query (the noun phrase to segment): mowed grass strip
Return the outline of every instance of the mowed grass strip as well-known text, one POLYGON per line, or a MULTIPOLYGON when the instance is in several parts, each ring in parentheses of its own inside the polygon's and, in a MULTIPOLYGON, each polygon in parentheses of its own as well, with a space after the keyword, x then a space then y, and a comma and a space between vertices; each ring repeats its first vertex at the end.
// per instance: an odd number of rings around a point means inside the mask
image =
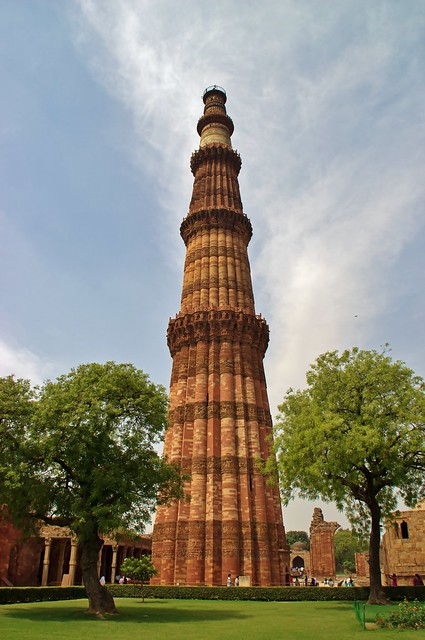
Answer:
MULTIPOLYGON (((355 616, 352 604, 345 602, 234 602, 218 601, 150 600, 128 599, 124 598, 115 600, 121 614, 100 620, 85 613, 87 600, 7 605, 0 606, 0 638, 11 640, 134 640, 145 638, 152 640, 233 640, 240 638, 245 640, 302 639, 327 640, 331 637, 342 638, 364 637, 364 633, 372 633, 374 640, 387 639, 397 632, 385 630, 363 631, 355 616)), ((412 631, 403 631, 403 640, 417 639, 421 632, 412 631)))

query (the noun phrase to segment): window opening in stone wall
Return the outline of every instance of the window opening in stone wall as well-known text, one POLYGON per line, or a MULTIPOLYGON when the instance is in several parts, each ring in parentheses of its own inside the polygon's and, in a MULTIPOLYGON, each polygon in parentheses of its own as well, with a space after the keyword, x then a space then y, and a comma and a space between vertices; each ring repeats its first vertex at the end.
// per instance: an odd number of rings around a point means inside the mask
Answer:
POLYGON ((409 537, 408 526, 407 522, 403 521, 401 524, 401 531, 402 539, 408 539, 409 537))

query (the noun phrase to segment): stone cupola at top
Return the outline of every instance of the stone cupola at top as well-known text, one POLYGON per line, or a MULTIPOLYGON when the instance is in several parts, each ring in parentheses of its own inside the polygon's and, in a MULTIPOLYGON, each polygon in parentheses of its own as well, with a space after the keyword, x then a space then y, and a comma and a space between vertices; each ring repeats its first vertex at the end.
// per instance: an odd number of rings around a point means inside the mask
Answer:
POLYGON ((234 126, 232 120, 227 114, 225 105, 227 98, 223 89, 215 85, 206 89, 203 98, 205 106, 203 116, 198 120, 197 130, 200 136, 200 148, 212 143, 219 143, 227 145, 231 148, 231 136, 234 130, 234 126))

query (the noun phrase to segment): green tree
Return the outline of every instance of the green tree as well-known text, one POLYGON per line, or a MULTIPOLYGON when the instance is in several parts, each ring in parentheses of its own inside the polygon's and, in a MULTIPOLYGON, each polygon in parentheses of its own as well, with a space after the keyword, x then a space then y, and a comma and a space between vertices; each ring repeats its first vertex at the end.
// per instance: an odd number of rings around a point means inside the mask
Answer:
POLYGON ((120 570, 124 575, 130 577, 134 583, 140 583, 140 587, 142 594, 142 600, 144 603, 144 594, 143 587, 145 583, 148 583, 151 577, 157 574, 157 571, 153 565, 150 556, 143 555, 140 559, 127 557, 121 565, 120 570))
MULTIPOLYGON (((381 582, 379 550, 380 546, 380 522, 396 509, 398 497, 402 497, 409 507, 415 504, 424 496, 425 440, 425 391, 424 381, 403 363, 398 361, 393 362, 385 350, 381 353, 353 348, 340 354, 336 351, 320 355, 307 373, 307 389, 300 390, 289 389, 279 409, 280 413, 275 429, 275 451, 282 492, 286 505, 296 492, 302 497, 312 500, 319 498, 335 502, 340 509, 344 509, 354 529, 369 532, 370 596, 369 603, 381 603, 386 601, 381 582)), ((275 464, 271 458, 267 470, 272 471, 275 464)))
POLYGON ((355 552, 365 551, 367 547, 366 547, 364 542, 360 541, 358 537, 350 530, 346 529, 341 529, 335 532, 334 540, 336 568, 338 572, 343 572, 352 573, 356 571, 355 556, 355 552))
POLYGON ((4 504, 16 525, 27 530, 31 522, 34 528, 41 522, 69 527, 76 534, 82 551, 81 562, 83 580, 89 600, 89 610, 99 615, 115 612, 114 601, 107 589, 98 583, 97 561, 102 542, 100 535, 126 531, 142 532, 158 501, 165 502, 182 497, 184 479, 176 468, 160 458, 153 445, 162 438, 166 423, 167 397, 163 387, 153 384, 145 373, 130 365, 108 362, 102 365, 94 363, 81 366, 38 389, 31 389, 30 382, 9 377, 0 379, 0 504, 4 504))
POLYGON ((286 532, 286 540, 288 545, 291 546, 297 542, 302 542, 306 544, 306 549, 310 549, 310 539, 308 533, 304 531, 292 530, 286 532))
POLYGON ((7 465, 8 469, 8 473, 0 478, 3 482, 8 484, 13 481, 14 473, 14 464, 20 460, 20 451, 27 424, 30 422, 33 410, 33 406, 34 392, 31 388, 30 382, 26 380, 16 380, 12 375, 1 379, 0 390, 0 470, 7 465))

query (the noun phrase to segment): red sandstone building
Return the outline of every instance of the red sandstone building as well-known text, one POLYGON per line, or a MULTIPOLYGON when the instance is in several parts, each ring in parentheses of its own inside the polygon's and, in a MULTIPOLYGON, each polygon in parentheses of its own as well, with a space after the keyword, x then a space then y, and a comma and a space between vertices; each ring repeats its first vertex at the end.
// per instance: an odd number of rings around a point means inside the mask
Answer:
POLYGON ((263 363, 269 339, 269 330, 266 322, 255 310, 247 247, 252 235, 251 223, 243 211, 238 182, 241 160, 230 144, 234 126, 226 111, 226 93, 215 85, 204 92, 204 113, 197 125, 201 146, 191 157, 191 169, 194 176, 193 192, 188 214, 181 224, 180 232, 186 247, 186 254, 180 312, 169 323, 167 338, 173 362, 170 391, 170 427, 166 435, 164 454, 192 477, 185 488, 191 500, 158 509, 153 535, 153 562, 159 572, 155 582, 159 584, 214 585, 226 584, 226 576, 246 576, 246 582, 255 585, 281 585, 289 582, 289 551, 286 542, 278 489, 268 487, 258 467, 258 460, 268 458, 272 428, 263 363))
MULTIPOLYGON (((41 525, 37 537, 22 538, 22 533, 13 526, 0 507, 0 586, 12 586, 77 585, 82 583, 81 554, 78 541, 68 528, 49 525, 41 525)), ((122 536, 119 540, 101 535, 104 542, 98 558, 98 576, 105 576, 107 582, 114 582, 120 570, 120 566, 126 557, 140 557, 151 553, 151 536, 145 535, 130 538, 122 536)))

